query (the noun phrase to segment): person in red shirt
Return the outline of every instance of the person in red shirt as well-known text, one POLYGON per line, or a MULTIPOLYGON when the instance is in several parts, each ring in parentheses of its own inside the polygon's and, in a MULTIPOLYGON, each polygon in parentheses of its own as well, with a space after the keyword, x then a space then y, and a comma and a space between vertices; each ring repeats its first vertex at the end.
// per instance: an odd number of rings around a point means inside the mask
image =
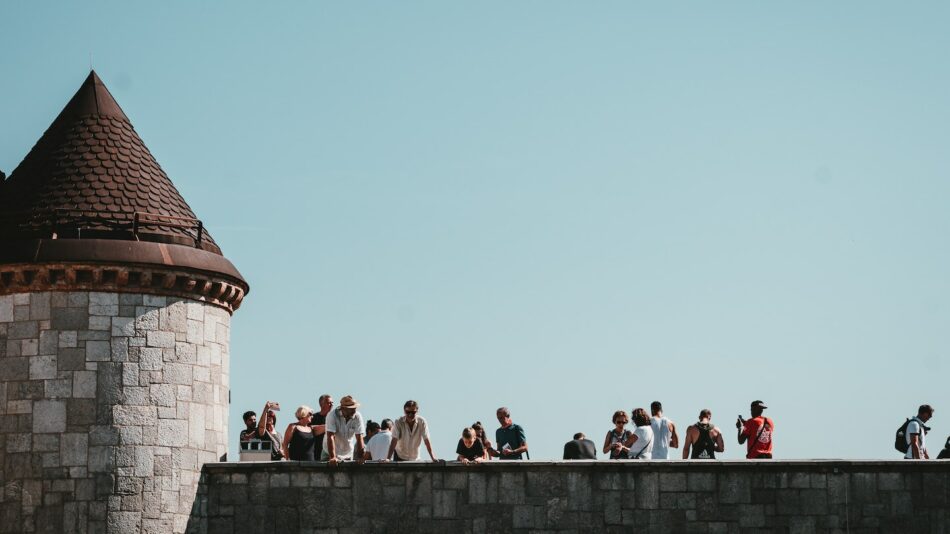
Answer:
POLYGON ((736 423, 738 431, 738 440, 739 444, 747 443, 747 459, 772 459, 774 423, 770 418, 763 416, 763 410, 768 408, 761 400, 751 402, 751 419, 745 421, 740 415, 736 423))

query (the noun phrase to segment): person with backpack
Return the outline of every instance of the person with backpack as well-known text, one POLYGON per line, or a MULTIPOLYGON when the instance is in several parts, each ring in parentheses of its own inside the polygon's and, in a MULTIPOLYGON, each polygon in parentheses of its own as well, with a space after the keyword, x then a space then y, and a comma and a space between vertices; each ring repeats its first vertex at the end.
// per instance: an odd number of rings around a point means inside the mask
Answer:
POLYGON ((739 416, 736 423, 739 444, 747 443, 747 459, 771 459, 773 450, 774 421, 764 416, 762 411, 768 408, 760 399, 751 403, 751 419, 746 420, 739 416))
POLYGON ((703 409, 699 415, 699 421, 687 428, 682 455, 682 459, 715 459, 717 452, 724 453, 724 442, 720 429, 711 423, 711 410, 703 409))
POLYGON ((925 436, 930 429, 924 423, 928 422, 933 416, 934 410, 930 405, 924 404, 919 407, 917 415, 905 422, 904 436, 906 444, 905 454, 904 459, 930 459, 925 443, 926 441, 925 436))

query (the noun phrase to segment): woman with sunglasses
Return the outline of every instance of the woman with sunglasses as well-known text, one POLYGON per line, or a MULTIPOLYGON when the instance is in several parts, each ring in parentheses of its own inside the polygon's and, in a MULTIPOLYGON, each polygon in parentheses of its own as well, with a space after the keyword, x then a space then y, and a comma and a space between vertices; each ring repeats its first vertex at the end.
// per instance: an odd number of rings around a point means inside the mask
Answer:
POLYGON ((633 433, 625 428, 629 420, 626 412, 620 409, 614 413, 612 418, 615 428, 609 431, 606 436, 603 448, 604 454, 609 453, 609 458, 613 460, 627 459, 629 449, 625 444, 633 433))

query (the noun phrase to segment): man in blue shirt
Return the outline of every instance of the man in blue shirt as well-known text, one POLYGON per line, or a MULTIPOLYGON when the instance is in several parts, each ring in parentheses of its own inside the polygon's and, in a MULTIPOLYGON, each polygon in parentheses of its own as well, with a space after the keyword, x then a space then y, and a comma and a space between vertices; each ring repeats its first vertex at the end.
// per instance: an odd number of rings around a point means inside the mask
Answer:
POLYGON ((506 407, 501 407, 496 411, 496 416, 501 426, 496 431, 495 449, 489 449, 489 454, 504 460, 521 460, 528 452, 528 446, 523 428, 512 422, 509 409, 506 407))

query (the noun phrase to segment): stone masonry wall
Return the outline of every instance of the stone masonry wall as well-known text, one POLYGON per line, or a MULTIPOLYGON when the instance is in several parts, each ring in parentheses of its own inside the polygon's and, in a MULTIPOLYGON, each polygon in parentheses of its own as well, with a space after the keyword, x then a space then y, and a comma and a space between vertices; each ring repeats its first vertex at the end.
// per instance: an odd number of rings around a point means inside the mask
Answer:
POLYGON ((944 533, 950 529, 950 462, 855 462, 837 461, 767 462, 602 461, 596 462, 495 462, 474 466, 421 463, 346 465, 330 469, 326 464, 297 462, 205 464, 189 532, 208 534, 239 532, 324 533, 388 532, 401 533, 448 532, 457 533, 528 532, 694 532, 698 533, 767 532, 875 532, 944 533))
POLYGON ((87 292, 46 292, 0 296, 0 486, 0 532, 183 532, 193 504, 201 464, 216 461, 226 452, 226 416, 228 401, 228 347, 230 316, 226 311, 204 303, 152 295, 87 292))

